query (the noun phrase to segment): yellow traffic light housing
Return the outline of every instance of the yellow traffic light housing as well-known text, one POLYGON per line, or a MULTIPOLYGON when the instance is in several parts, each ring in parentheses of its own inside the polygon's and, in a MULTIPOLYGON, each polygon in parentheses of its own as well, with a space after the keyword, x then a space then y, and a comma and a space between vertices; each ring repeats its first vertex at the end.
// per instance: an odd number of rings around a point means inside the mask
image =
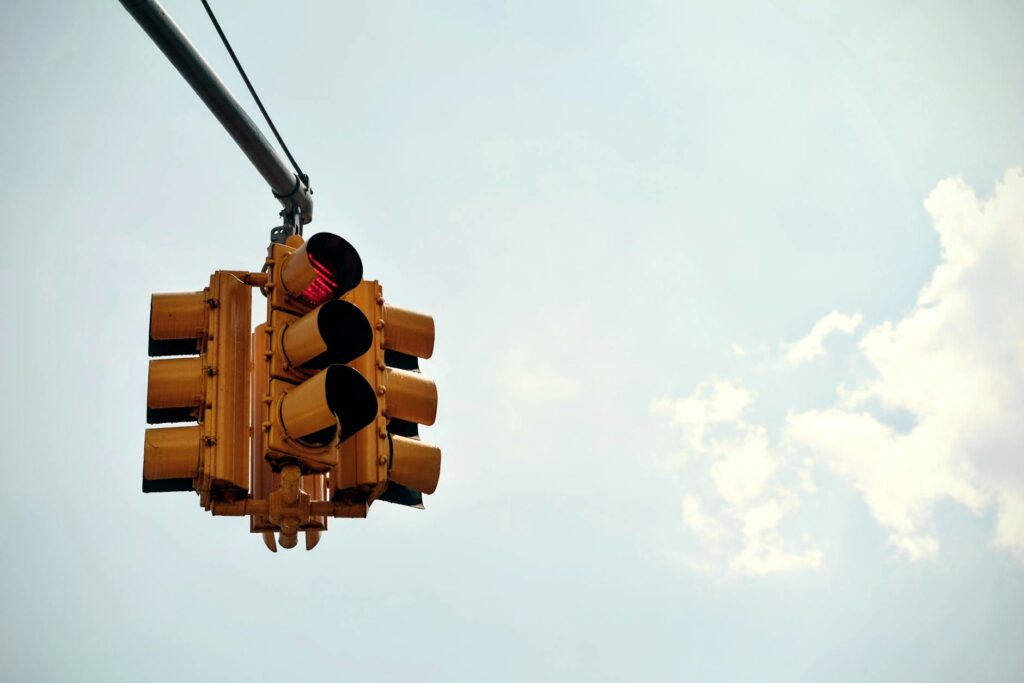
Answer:
POLYGON ((434 492, 439 477, 441 454, 439 448, 419 441, 417 424, 430 425, 435 421, 438 397, 435 383, 419 373, 417 359, 431 357, 434 343, 434 322, 430 316, 385 304, 381 285, 375 281, 364 281, 344 296, 373 321, 374 339, 371 352, 349 363, 371 382, 378 396, 378 409, 373 423, 339 446, 339 464, 330 472, 329 485, 333 500, 350 502, 382 500, 412 505, 422 505, 422 494, 434 492))
POLYGON ((317 233, 306 242, 296 236, 289 238, 290 244, 270 244, 267 265, 271 270, 268 298, 270 309, 304 313, 321 304, 340 296, 357 285, 362 277, 362 263, 357 251, 345 239, 330 233, 317 233))
POLYGON ((201 292, 152 295, 149 352, 151 356, 147 397, 147 421, 151 424, 197 422, 191 426, 147 429, 143 471, 143 492, 195 490, 206 508, 215 500, 240 500, 248 496, 249 390, 249 351, 251 307, 250 288, 230 272, 217 272, 211 278, 209 287, 201 292))
POLYGON ((344 363, 365 353, 371 347, 373 334, 370 324, 363 313, 355 306, 347 301, 331 299, 302 316, 275 309, 271 313, 274 339, 271 348, 278 349, 279 353, 272 353, 270 372, 272 376, 295 382, 301 382, 331 365, 344 363))
POLYGON ((305 242, 293 234, 286 244, 271 243, 262 273, 217 271, 204 291, 152 295, 146 421, 159 426, 146 430, 143 470, 143 492, 197 491, 201 504, 215 515, 251 516, 250 531, 261 534, 270 550, 295 547, 299 531, 304 532, 307 550, 317 545, 329 517, 364 517, 374 500, 422 506, 422 495, 434 492, 440 473, 440 449, 419 440, 418 425, 434 423, 438 396, 434 383, 419 373, 418 359, 432 356, 435 330, 432 317, 385 304, 379 283, 362 281, 362 263, 355 249, 341 237, 321 232, 305 242), (267 319, 252 331, 250 287, 259 287, 267 298, 267 319))
POLYGON ((357 252, 344 238, 321 232, 302 244, 296 237, 291 245, 271 244, 267 261, 268 289, 267 364, 263 451, 274 472, 291 463, 299 467, 303 474, 324 474, 338 463, 338 445, 372 421, 378 409, 373 388, 362 375, 343 364, 367 352, 374 338, 369 322, 357 306, 336 299, 361 281, 362 265, 357 252))

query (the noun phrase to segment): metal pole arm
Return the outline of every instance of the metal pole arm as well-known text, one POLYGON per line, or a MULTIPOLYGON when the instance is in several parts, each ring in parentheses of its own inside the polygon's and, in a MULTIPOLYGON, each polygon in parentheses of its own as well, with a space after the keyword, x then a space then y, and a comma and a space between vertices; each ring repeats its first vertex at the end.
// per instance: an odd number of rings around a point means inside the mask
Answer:
POLYGON ((302 225, 313 219, 313 204, 310 190, 285 163, 248 116, 231 93, 173 20, 156 0, 121 0, 122 4, 157 45, 224 127, 266 181, 287 212, 297 212, 302 225))

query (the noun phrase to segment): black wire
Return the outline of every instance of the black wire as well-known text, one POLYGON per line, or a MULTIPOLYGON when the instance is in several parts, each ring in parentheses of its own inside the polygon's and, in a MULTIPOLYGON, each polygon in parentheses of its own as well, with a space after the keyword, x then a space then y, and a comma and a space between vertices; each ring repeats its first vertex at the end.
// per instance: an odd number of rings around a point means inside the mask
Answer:
POLYGON ((304 174, 287 147, 271 119, 240 63, 213 12, 207 0, 201 0, 214 26, 251 94, 276 138, 299 177, 307 188, 309 187, 308 177, 304 174))

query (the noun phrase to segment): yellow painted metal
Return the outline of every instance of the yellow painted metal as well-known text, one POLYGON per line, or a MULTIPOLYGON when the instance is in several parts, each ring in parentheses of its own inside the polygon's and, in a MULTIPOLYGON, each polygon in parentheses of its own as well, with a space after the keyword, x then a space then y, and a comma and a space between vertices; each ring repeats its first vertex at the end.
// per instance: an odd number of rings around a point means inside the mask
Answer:
POLYGON ((203 360, 198 356, 151 360, 149 364, 147 403, 148 408, 155 409, 194 407, 198 408, 203 404, 204 386, 203 360))
POLYGON ((308 243, 304 243, 291 253, 284 256, 278 282, 291 297, 299 296, 311 284, 317 279, 318 275, 310 263, 307 253, 308 243))
POLYGON ((176 479, 194 479, 198 476, 200 455, 201 433, 199 426, 175 427, 146 429, 145 440, 143 471, 143 480, 156 481, 176 479))
POLYGON ((271 340, 270 377, 299 383, 333 363, 342 363, 365 352, 372 342, 372 330, 362 311, 348 302, 337 300, 330 300, 301 316, 284 310, 270 309, 270 326, 273 331, 271 340))
POLYGON ((385 350, 397 351, 418 357, 429 357, 433 353, 434 325, 432 317, 385 304, 381 285, 375 281, 364 281, 343 297, 358 307, 374 325, 374 342, 370 352, 348 364, 369 380, 378 393, 380 407, 376 421, 339 446, 339 464, 330 473, 331 500, 350 503, 362 500, 372 501, 382 494, 389 480, 428 494, 436 488, 440 470, 440 449, 416 440, 393 436, 389 444, 387 425, 390 419, 399 419, 426 425, 435 422, 438 398, 436 384, 421 373, 386 367, 385 350))
POLYGON ((342 292, 356 285, 361 277, 362 267, 359 257, 354 248, 343 239, 329 233, 319 233, 310 237, 308 241, 290 240, 288 245, 273 245, 271 249, 272 268, 276 272, 271 276, 276 292, 272 305, 276 308, 283 308, 300 313, 335 297, 342 292), (297 248, 292 245, 299 244, 297 248))
POLYGON ((435 383, 419 373, 391 368, 385 368, 383 381, 386 389, 385 404, 385 414, 390 418, 396 418, 427 425, 433 424, 436 418, 438 397, 435 383))
MULTIPOLYGON (((144 469, 150 471, 160 463, 172 463, 177 470, 183 470, 187 461, 202 505, 209 510, 214 502, 228 502, 247 498, 249 482, 249 404, 251 289, 236 273, 219 271, 211 276, 209 287, 201 292, 152 295, 150 328, 150 355, 199 354, 186 357, 150 361, 147 402, 149 422, 197 420, 198 426, 147 431, 144 469)), ((149 479, 144 476, 144 490, 173 490, 145 483, 149 479)))
POLYGON ((337 420, 327 405, 323 378, 313 377, 294 395, 299 387, 283 381, 272 379, 269 384, 271 401, 269 408, 269 419, 265 426, 266 440, 264 446, 264 456, 274 470, 279 470, 282 465, 299 462, 306 473, 323 473, 335 466, 338 461, 337 445, 338 441, 337 420), (309 438, 319 430, 323 430, 318 436, 317 442, 309 438))
MULTIPOLYGON (((433 354, 435 326, 432 317, 385 304, 379 282, 362 282, 345 298, 360 308, 328 302, 319 319, 310 303, 351 284, 351 280, 327 274, 342 272, 356 278, 357 257, 346 242, 331 238, 349 251, 333 261, 334 247, 315 241, 311 252, 324 266, 312 263, 300 238, 270 247, 266 273, 218 271, 203 292, 153 295, 150 355, 187 355, 191 357, 152 360, 147 403, 151 411, 176 410, 175 417, 194 409, 198 425, 146 430, 144 477, 152 490, 174 490, 183 484, 198 491, 201 503, 214 514, 251 516, 253 532, 261 533, 269 548, 296 546, 298 531, 304 532, 307 550, 317 545, 329 517, 365 517, 369 505, 391 482, 428 494, 436 490, 442 453, 435 446, 387 433, 389 423, 399 420, 432 425, 437 415, 437 387, 420 373, 386 367, 387 350, 425 359, 433 354), (268 297, 268 321, 251 334, 251 288, 260 287, 268 297), (364 314, 374 328, 372 349, 343 368, 339 364, 364 349, 372 333, 359 313, 364 314), (371 425, 353 432, 377 411, 371 425), (288 371, 274 372, 275 362, 288 371), (340 436, 353 435, 339 446, 340 436)), ((409 428, 394 422, 396 432, 409 428)), ((388 356, 397 366, 403 359, 388 356)))
MULTIPOLYGON (((304 366, 330 349, 320 325, 331 324, 340 307, 333 305, 331 318, 322 319, 325 309, 312 307, 296 298, 319 276, 310 264, 304 242, 297 247, 275 244, 269 246, 266 267, 268 274, 268 304, 266 391, 263 399, 270 408, 264 426, 266 439, 262 445, 263 455, 275 472, 290 464, 298 464, 305 475, 324 474, 338 463, 337 444, 345 429, 335 412, 340 406, 345 415, 342 419, 362 420, 356 399, 348 394, 354 374, 349 369, 329 366, 319 372, 304 366), (327 389, 335 393, 328 397, 327 389)), ((364 383, 361 401, 368 404, 373 391, 364 383)), ((323 306, 332 305, 329 299, 323 306)))
MULTIPOLYGON (((203 435, 201 425, 146 430, 143 458, 143 492, 202 490, 201 473, 203 435)), ((204 359, 198 355, 188 357, 150 360, 147 394, 147 423, 200 421, 204 413, 206 381, 203 371, 204 359)), ((157 356, 201 354, 209 334, 208 291, 200 292, 156 294, 151 297, 149 354, 157 356)))
POLYGON ((268 283, 269 279, 266 273, 259 273, 244 271, 220 271, 231 274, 248 286, 255 288, 262 288, 268 283))
POLYGON ((283 355, 287 360, 290 366, 295 367, 301 366, 326 351, 328 347, 321 335, 319 330, 318 317, 319 309, 316 309, 299 318, 295 318, 290 322, 284 322, 281 331, 281 350, 283 355))
POLYGON ((284 271, 288 268, 292 276, 291 284, 298 289, 306 276, 302 274, 304 266, 315 275, 305 255, 290 266, 285 266, 303 243, 297 239, 288 245, 272 244, 267 248, 266 270, 269 276, 267 287, 267 324, 264 328, 265 358, 261 373, 264 385, 262 401, 266 411, 263 422, 260 449, 253 454, 254 466, 261 460, 271 472, 260 488, 280 486, 280 475, 272 473, 289 464, 300 463, 306 471, 325 472, 338 463, 337 438, 320 445, 300 442, 299 438, 338 423, 327 403, 325 375, 308 379, 309 385, 299 389, 302 377, 294 375, 284 351, 284 331, 309 307, 290 296, 284 282, 284 271))
POLYGON ((152 339, 160 341, 184 339, 199 339, 206 331, 206 297, 204 292, 198 292, 153 294, 151 300, 150 335, 152 339))
POLYGON ((270 495, 268 517, 279 529, 278 541, 283 548, 293 548, 297 543, 297 534, 303 523, 309 516, 309 495, 301 490, 301 470, 299 466, 294 464, 289 464, 282 467, 280 475, 281 479, 281 487, 270 495))
POLYGON ((202 472, 204 490, 208 487, 211 500, 235 500, 247 497, 249 485, 249 410, 251 319, 251 293, 247 285, 229 272, 217 272, 211 278, 210 290, 211 304, 209 336, 206 352, 207 364, 206 412, 203 419, 204 449, 202 472))
POLYGON ((284 393, 280 403, 280 417, 285 434, 291 439, 302 440, 309 435, 337 425, 337 419, 328 406, 326 390, 326 379, 328 371, 324 370, 284 393))
POLYGON ((418 440, 399 436, 392 436, 392 460, 389 479, 399 484, 427 494, 434 493, 440 476, 441 452, 437 447, 418 440))
MULTIPOLYGON (((251 493, 253 499, 266 501, 272 492, 280 487, 279 476, 273 472, 270 465, 264 457, 266 432, 263 428, 264 423, 269 426, 268 403, 264 400, 267 393, 267 360, 268 336, 266 322, 256 327, 252 337, 252 398, 251 411, 253 426, 252 432, 250 469, 252 478, 251 493)), ((266 514, 251 514, 250 519, 250 531, 254 533, 270 533, 270 538, 274 539, 273 532, 277 527, 271 524, 266 514)), ((272 550, 276 550, 276 541, 272 550)))
MULTIPOLYGON (((325 474, 312 474, 303 476, 301 480, 302 490, 308 494, 311 504, 328 500, 327 495, 327 478, 325 474)), ((308 519, 304 525, 307 532, 307 550, 312 548, 309 546, 310 532, 318 532, 327 529, 327 516, 313 516, 308 519)), ((318 534, 313 544, 314 546, 319 539, 318 534)))
POLYGON ((383 304, 383 314, 385 341, 385 348, 414 356, 420 358, 430 358, 433 352, 435 332, 434 320, 431 316, 406 309, 396 307, 389 304, 383 304))
MULTIPOLYGON (((308 311, 311 307, 304 302, 292 295, 282 282, 282 273, 285 263, 289 261, 297 249, 294 247, 275 243, 268 246, 268 255, 265 265, 269 278, 266 286, 268 310, 268 320, 271 320, 271 311, 288 311, 295 314, 300 315, 308 311)), ((292 267, 294 268, 301 262, 297 262, 292 267)), ((268 331, 273 333, 273 328, 268 331)))
MULTIPOLYGON (((269 299, 275 284, 272 268, 268 275, 222 271, 214 274, 204 292, 154 296, 151 335, 154 341, 187 342, 160 346, 153 355, 194 351, 197 355, 151 360, 147 404, 151 411, 182 409, 197 419, 197 425, 147 430, 143 465, 144 491, 196 489, 204 506, 216 515, 250 515, 254 532, 261 533, 269 548, 296 546, 298 531, 303 531, 307 550, 317 545, 330 517, 366 517, 369 502, 387 485, 387 418, 379 407, 384 405, 383 342, 362 363, 382 389, 375 423, 356 435, 372 441, 377 460, 362 463, 359 478, 368 483, 361 500, 331 500, 331 476, 338 462, 338 436, 342 428, 332 408, 360 423, 367 417, 344 403, 353 393, 351 381, 362 382, 351 370, 334 366, 329 380, 326 369, 301 382, 273 379, 269 370, 275 332, 280 336, 276 347, 294 367, 324 354, 357 352, 362 343, 348 337, 328 343, 322 336, 349 329, 350 314, 334 305, 321 321, 314 314, 302 319, 295 310, 269 308, 268 313, 281 313, 287 324, 276 326, 274 317, 251 334, 250 286, 264 286, 269 299), (273 472, 278 467, 288 480, 273 472)), ((439 458, 436 448, 414 444, 399 447, 398 477, 432 491, 439 458)), ((419 341, 395 342, 404 352, 425 353, 423 319, 399 314, 392 318, 396 337, 419 341)), ((411 406, 399 412, 425 417, 424 385, 413 377, 411 388, 400 379, 393 382, 394 395, 411 406)), ((366 291, 375 296, 377 321, 384 316, 378 285, 366 291)), ((305 286, 292 269, 288 279, 294 289, 305 286)), ((286 257, 297 244, 280 248, 286 257)))
POLYGON ((330 483, 332 499, 351 502, 364 498, 374 491, 377 495, 382 492, 387 476, 388 455, 386 419, 380 414, 376 422, 360 431, 340 444, 338 466, 331 470, 330 483))
POLYGON ((374 338, 370 351, 348 364, 355 369, 367 379, 378 394, 378 409, 375 421, 342 443, 339 448, 339 464, 330 473, 331 500, 355 503, 374 499, 383 492, 387 481, 388 451, 386 425, 387 419, 383 412, 386 390, 383 383, 384 354, 383 337, 383 293, 377 281, 364 281, 342 297, 357 306, 374 326, 374 338))

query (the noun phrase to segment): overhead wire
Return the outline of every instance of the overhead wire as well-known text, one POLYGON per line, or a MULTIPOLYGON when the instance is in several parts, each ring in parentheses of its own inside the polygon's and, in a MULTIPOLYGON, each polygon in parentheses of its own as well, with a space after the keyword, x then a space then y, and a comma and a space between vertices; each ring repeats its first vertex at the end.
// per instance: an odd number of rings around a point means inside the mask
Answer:
POLYGON ((296 173, 304 185, 309 188, 309 177, 303 173, 278 131, 238 59, 207 0, 201 0, 203 5, 215 28, 253 98, 278 142, 292 165, 296 173))

